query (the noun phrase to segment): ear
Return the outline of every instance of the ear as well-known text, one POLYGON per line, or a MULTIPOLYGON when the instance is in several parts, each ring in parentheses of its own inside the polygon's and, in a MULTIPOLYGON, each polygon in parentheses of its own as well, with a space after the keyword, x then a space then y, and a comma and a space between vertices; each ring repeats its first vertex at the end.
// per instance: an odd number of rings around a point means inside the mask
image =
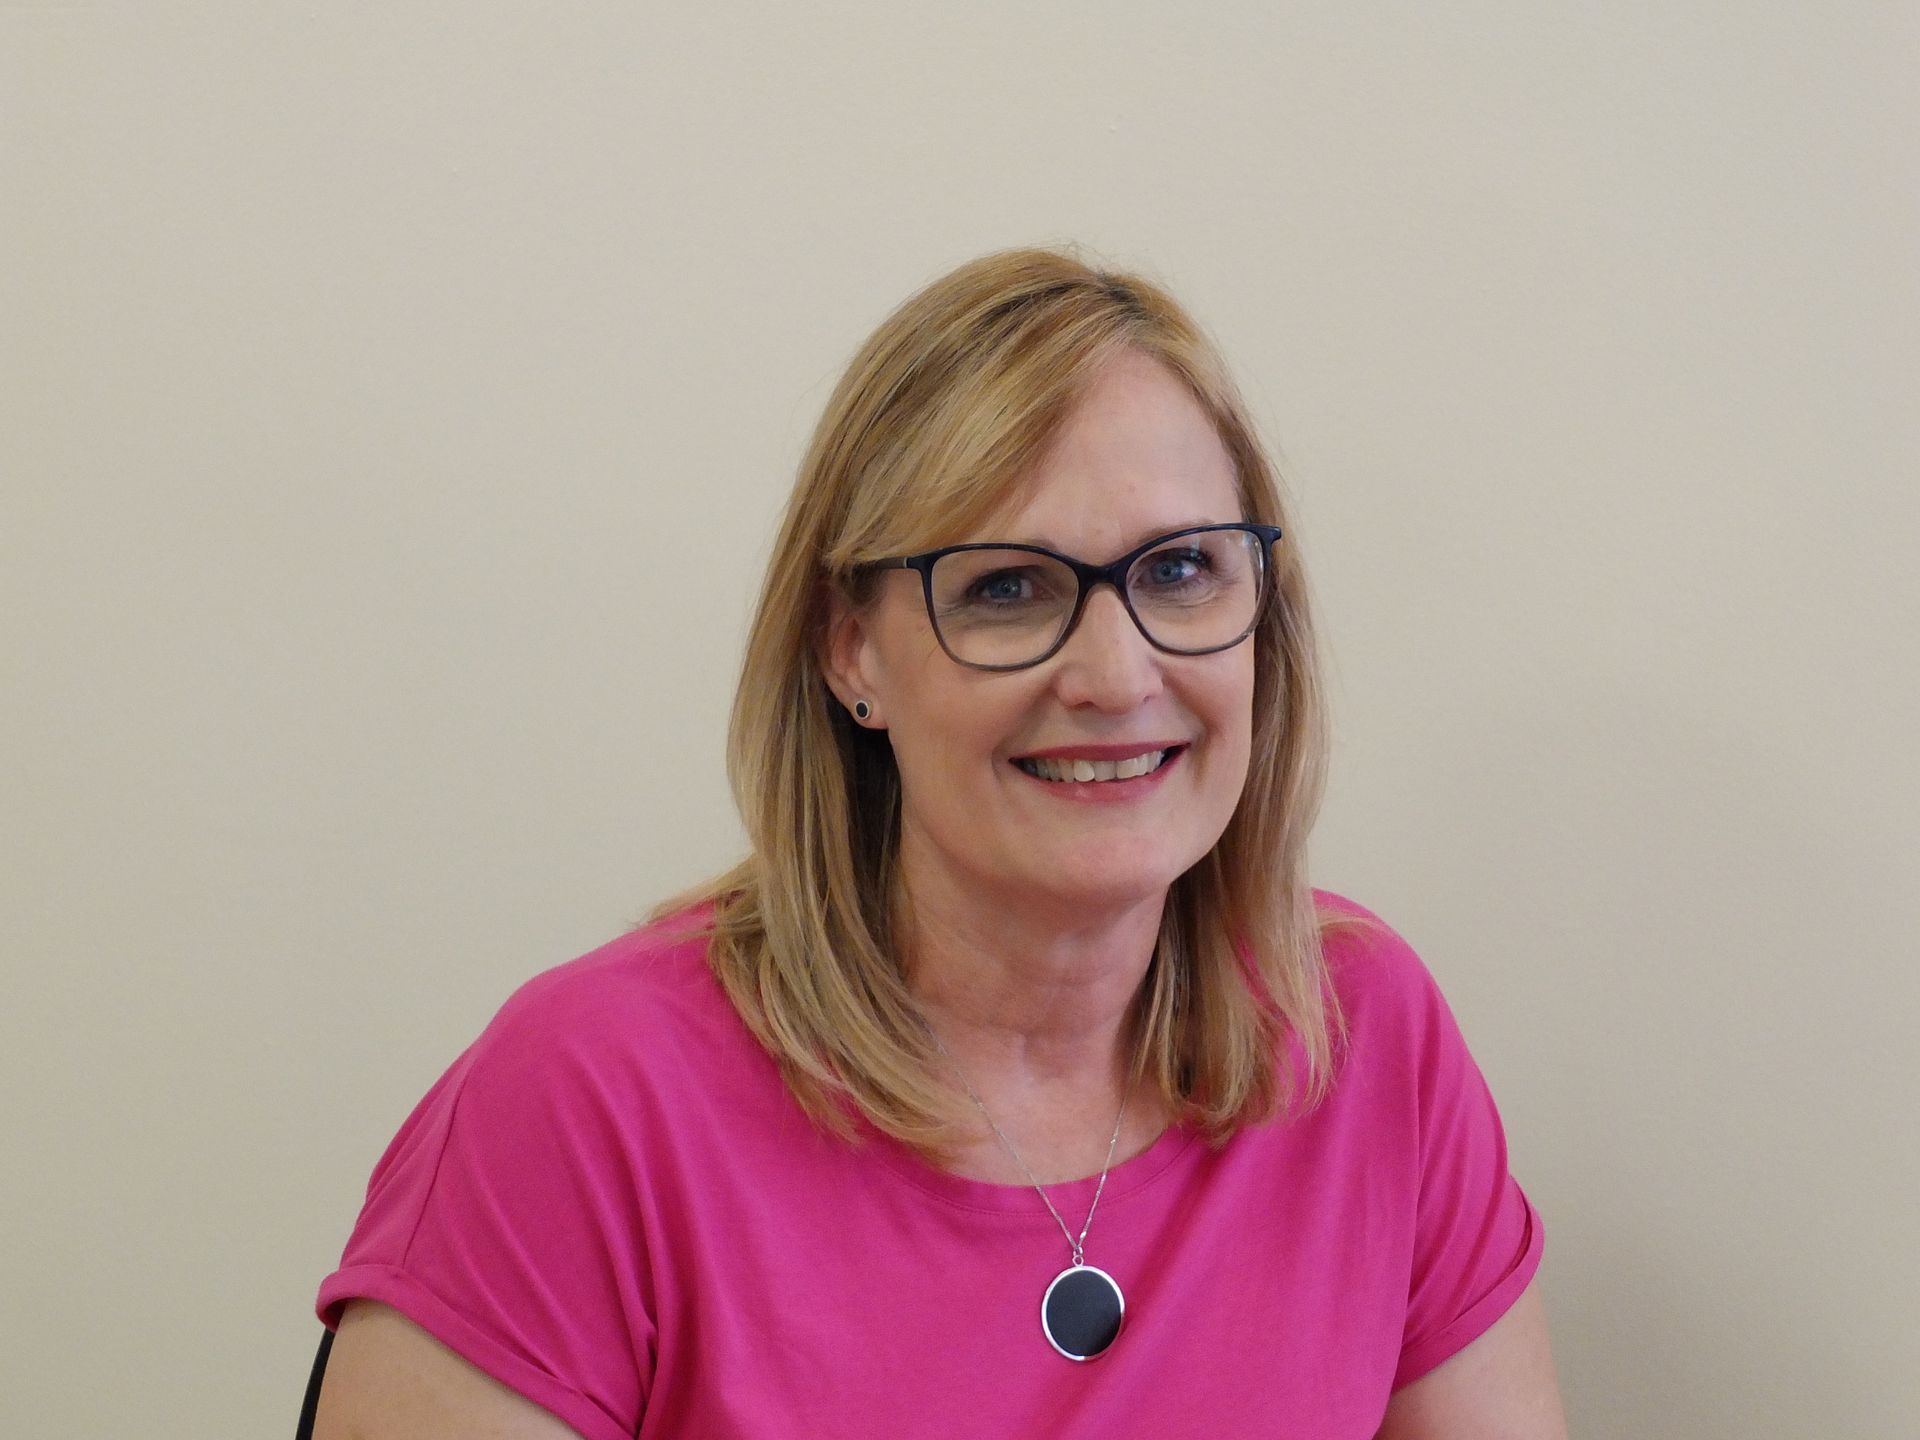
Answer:
POLYGON ((855 724, 876 729, 885 729, 875 680, 877 669, 869 617, 855 608, 836 586, 830 590, 818 658, 827 684, 852 719, 854 703, 863 700, 872 708, 866 720, 854 719, 855 724))

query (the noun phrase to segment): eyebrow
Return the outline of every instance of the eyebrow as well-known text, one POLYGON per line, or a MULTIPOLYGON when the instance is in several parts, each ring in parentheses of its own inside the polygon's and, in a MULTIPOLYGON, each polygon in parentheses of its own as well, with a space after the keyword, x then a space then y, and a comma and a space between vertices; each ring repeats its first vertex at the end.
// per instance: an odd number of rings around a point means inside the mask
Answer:
MULTIPOLYGON (((1156 525, 1138 532, 1123 544, 1117 554, 1124 554, 1151 539, 1174 532, 1212 525, 1245 523, 1239 519, 1217 520, 1201 518, 1187 521, 1156 525)), ((1050 538, 1040 536, 1026 539, 1017 539, 1008 543, 1032 545, 1065 553, 1065 548, 1050 538)))

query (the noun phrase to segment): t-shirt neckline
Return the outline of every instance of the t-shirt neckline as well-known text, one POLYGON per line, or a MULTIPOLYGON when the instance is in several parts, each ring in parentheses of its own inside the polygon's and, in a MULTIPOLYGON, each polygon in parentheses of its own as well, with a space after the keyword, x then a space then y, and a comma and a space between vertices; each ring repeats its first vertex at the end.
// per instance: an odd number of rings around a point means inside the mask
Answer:
MULTIPOLYGON (((866 1142, 873 1146, 890 1171, 918 1189, 959 1208, 1005 1214, 1048 1213, 1031 1183, 1000 1183, 956 1175, 933 1166, 907 1145, 866 1123, 866 1142)), ((1164 1173, 1198 1138, 1197 1131, 1174 1121, 1143 1151, 1110 1169, 1100 1203, 1103 1208, 1147 1186, 1164 1173)), ((1082 1217, 1092 1204, 1100 1179, 1096 1175, 1045 1186, 1046 1195, 1063 1214, 1077 1209, 1082 1217)))

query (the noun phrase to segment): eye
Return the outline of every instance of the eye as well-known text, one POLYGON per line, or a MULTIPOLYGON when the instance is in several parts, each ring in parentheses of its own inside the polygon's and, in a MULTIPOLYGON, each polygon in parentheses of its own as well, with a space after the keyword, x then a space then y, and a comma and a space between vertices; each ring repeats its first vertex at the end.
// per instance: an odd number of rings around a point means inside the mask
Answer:
POLYGON ((1030 582, 1028 577, 1012 571, 1001 571, 987 576, 975 582, 971 590, 970 598, 991 603, 1013 601, 1026 598, 1025 588, 1030 582))
POLYGON ((1150 584, 1157 586, 1174 586, 1190 580, 1211 569, 1210 558, 1203 552, 1194 548, 1159 551, 1149 558, 1145 577, 1150 584))
POLYGON ((1021 566, 990 570, 970 581, 962 592, 961 601, 964 605, 986 609, 999 609, 1050 603, 1058 591, 1055 577, 1036 567, 1021 566))

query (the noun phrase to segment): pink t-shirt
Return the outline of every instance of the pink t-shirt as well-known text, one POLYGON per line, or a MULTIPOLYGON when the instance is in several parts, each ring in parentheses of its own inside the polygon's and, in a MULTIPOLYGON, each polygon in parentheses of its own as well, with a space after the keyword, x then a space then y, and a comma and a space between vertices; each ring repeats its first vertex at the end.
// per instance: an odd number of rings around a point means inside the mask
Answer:
MULTIPOLYGON (((378 1162, 340 1267, 320 1285, 315 1308, 331 1328, 345 1299, 368 1296, 395 1307, 474 1364, 594 1440, 624 1437, 1221 1436, 1372 1437, 1393 1389, 1423 1375, 1485 1331, 1520 1295, 1541 1262, 1542 1221, 1512 1177, 1497 1108, 1428 969, 1397 936, 1332 936, 1326 948, 1353 1037, 1332 1097, 1306 1117, 1245 1129, 1218 1152, 1182 1126, 1112 1170, 1085 1251, 1126 1293, 1125 1327, 1107 1354, 1081 1364, 1055 1353, 1039 1329, 1042 1291, 1069 1259, 1065 1239, 1034 1189, 952 1177, 875 1132, 854 1148, 811 1127, 705 967, 703 941, 670 940, 668 919, 528 980, 416 1106, 378 1162)), ((1092 1179, 1048 1188, 1076 1233, 1095 1191, 1092 1179)))

